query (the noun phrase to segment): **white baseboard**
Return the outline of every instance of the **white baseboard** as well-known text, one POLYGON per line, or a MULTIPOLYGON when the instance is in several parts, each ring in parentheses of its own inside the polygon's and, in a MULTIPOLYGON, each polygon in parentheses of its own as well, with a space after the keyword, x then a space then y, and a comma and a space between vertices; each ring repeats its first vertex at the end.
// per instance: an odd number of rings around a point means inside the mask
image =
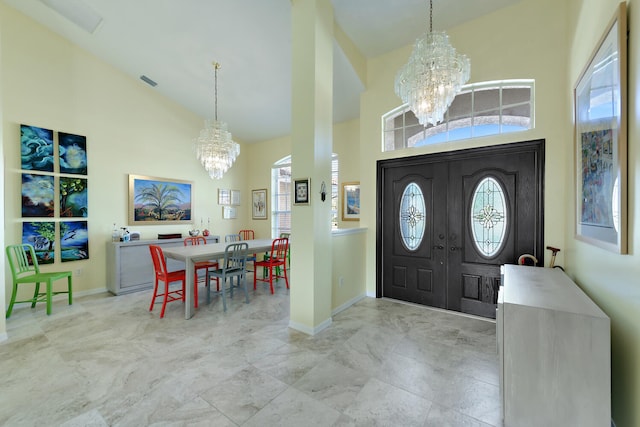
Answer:
POLYGON ((5 331, 5 333, 1 333, 0 336, 0 342, 6 341, 8 339, 8 335, 5 331))
POLYGON ((332 316, 334 316, 342 311, 343 311, 350 307, 359 301, 367 297, 367 295, 366 294, 362 294, 355 297, 341 305, 332 311, 332 316))
POLYGON ((329 318, 324 321, 315 327, 310 327, 306 325, 291 321, 289 323, 289 327, 312 336, 317 334, 331 325, 333 319, 329 318))

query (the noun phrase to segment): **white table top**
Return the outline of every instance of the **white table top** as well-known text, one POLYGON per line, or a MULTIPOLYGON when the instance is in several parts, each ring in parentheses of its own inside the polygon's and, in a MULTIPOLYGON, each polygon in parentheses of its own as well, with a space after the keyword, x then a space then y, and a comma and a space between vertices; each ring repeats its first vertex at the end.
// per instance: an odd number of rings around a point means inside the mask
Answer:
MULTIPOLYGON (((189 319, 193 316, 194 310, 193 304, 194 292, 193 286, 194 266, 194 262, 223 258, 227 246, 235 242, 216 243, 201 245, 174 247, 163 249, 164 255, 168 258, 186 262, 186 284, 185 319, 189 319)), ((245 240, 239 242, 248 244, 249 253, 257 253, 270 251, 272 247, 273 239, 257 239, 255 240, 245 240)))

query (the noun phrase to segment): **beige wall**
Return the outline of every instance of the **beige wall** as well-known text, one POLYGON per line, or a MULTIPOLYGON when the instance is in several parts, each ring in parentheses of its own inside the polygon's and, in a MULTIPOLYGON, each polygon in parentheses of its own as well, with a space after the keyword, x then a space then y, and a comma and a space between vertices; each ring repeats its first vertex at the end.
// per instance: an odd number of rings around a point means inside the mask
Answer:
MULTIPOLYGON (((611 318, 612 340, 612 403, 613 417, 618 427, 640 425, 640 307, 640 226, 640 210, 637 205, 640 198, 640 177, 638 173, 640 162, 640 152, 637 145, 640 135, 638 119, 640 112, 640 97, 639 74, 640 46, 637 29, 640 22, 640 3, 635 0, 628 2, 628 25, 630 32, 628 52, 628 224, 629 255, 618 255, 574 239, 575 219, 571 204, 567 204, 566 213, 567 227, 565 231, 566 261, 571 276, 611 318)), ((615 0, 571 0, 569 12, 569 35, 565 97, 570 97, 570 90, 574 85, 613 15, 619 2, 615 0)), ((573 170, 573 147, 566 144, 565 165, 566 170, 573 170)), ((565 183, 567 188, 572 189, 575 181, 572 174, 566 174, 565 183)), ((567 99, 567 113, 571 113, 571 100, 567 99)))

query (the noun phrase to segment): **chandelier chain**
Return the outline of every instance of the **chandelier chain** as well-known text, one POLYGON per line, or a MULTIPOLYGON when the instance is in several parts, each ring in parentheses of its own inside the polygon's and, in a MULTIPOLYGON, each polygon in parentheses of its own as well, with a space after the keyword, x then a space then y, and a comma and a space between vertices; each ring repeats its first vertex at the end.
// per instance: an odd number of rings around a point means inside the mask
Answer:
POLYGON ((430 10, 429 29, 429 33, 432 33, 433 31, 432 23, 433 19, 433 0, 430 0, 429 2, 430 6, 430 10))
POLYGON ((217 89, 218 73, 218 69, 222 66, 217 62, 213 62, 214 70, 214 120, 218 121, 217 109, 218 111, 218 100, 217 89))

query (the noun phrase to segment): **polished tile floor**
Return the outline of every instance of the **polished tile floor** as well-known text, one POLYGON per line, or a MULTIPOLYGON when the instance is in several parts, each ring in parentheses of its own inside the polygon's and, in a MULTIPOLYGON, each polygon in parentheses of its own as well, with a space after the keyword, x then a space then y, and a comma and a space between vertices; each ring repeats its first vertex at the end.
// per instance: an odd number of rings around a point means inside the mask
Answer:
POLYGON ((63 300, 55 300, 52 315, 46 317, 44 303, 33 310, 24 304, 17 307, 7 323, 9 339, 0 344, 0 426, 147 426, 152 425, 231 426, 501 426, 495 334, 495 323, 383 299, 366 298, 333 317, 332 326, 312 337, 289 328, 289 294, 281 284, 273 296, 265 288, 250 292, 250 304, 245 305, 243 296, 236 294, 225 314, 217 296, 208 307, 204 302, 205 292, 200 292, 201 305, 193 319, 185 321, 181 302, 168 303, 165 319, 159 319, 159 307, 149 313, 150 291, 115 297, 107 293, 76 298, 72 307, 63 300))

